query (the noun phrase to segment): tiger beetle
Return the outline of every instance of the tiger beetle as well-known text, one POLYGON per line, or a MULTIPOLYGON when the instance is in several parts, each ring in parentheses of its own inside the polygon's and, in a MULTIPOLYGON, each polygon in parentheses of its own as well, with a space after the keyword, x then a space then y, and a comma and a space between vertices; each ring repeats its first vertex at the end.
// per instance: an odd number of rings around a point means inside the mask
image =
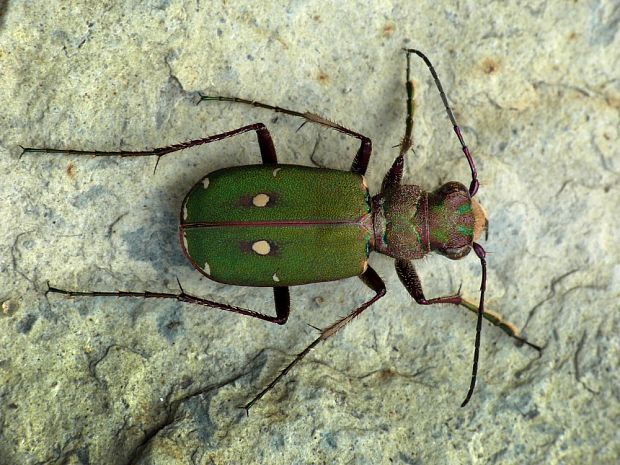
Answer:
POLYGON ((485 212, 474 198, 479 187, 475 164, 450 107, 435 69, 423 52, 405 48, 407 63, 406 75, 407 111, 405 134, 399 146, 399 153, 383 180, 380 193, 371 197, 364 177, 371 154, 371 139, 313 113, 295 111, 241 98, 200 95, 200 101, 223 101, 250 105, 297 117, 340 132, 359 140, 360 145, 349 172, 279 163, 269 130, 260 122, 208 137, 145 151, 94 151, 24 147, 22 154, 35 152, 101 156, 139 157, 156 155, 157 161, 166 154, 255 131, 263 164, 233 167, 214 171, 198 181, 185 197, 181 207, 179 235, 183 252, 196 270, 214 281, 241 286, 273 287, 276 316, 186 294, 179 282, 180 293, 118 291, 114 292, 65 290, 49 286, 48 292, 75 296, 103 296, 169 299, 229 311, 281 325, 286 324, 290 309, 289 286, 331 281, 357 276, 376 294, 372 298, 320 331, 320 335, 302 351, 262 390, 245 406, 246 412, 272 388, 319 343, 331 337, 386 294, 386 285, 368 262, 370 252, 375 251, 394 258, 397 275, 410 295, 420 305, 453 304, 478 314, 470 387, 461 406, 468 404, 475 387, 478 365, 482 319, 486 319, 520 343, 541 351, 540 347, 519 336, 516 327, 483 307, 486 284, 486 252, 476 241, 489 225, 485 212), (414 86, 410 76, 410 56, 419 55, 430 71, 470 169, 472 178, 469 189, 459 182, 449 181, 430 193, 417 186, 401 184, 406 154, 411 148, 414 107, 414 86), (434 251, 452 260, 464 258, 473 249, 480 262, 482 274, 478 306, 465 300, 459 294, 427 299, 412 261, 434 251))

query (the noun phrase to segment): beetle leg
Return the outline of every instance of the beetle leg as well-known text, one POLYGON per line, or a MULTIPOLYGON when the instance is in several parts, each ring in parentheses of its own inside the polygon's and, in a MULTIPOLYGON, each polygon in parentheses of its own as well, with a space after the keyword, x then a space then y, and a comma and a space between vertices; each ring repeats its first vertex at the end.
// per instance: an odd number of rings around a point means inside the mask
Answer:
POLYGON ((331 337, 378 300, 386 294, 386 288, 384 283, 376 272, 369 266, 364 273, 359 278, 371 289, 375 292, 375 296, 351 312, 347 315, 321 331, 320 335, 291 361, 270 383, 249 402, 244 407, 246 412, 271 389, 298 363, 316 346, 321 342, 331 337))
POLYGON ((168 299, 173 299, 181 302, 219 309, 256 318, 273 323, 282 325, 286 323, 289 315, 290 304, 290 300, 288 287, 274 287, 274 297, 276 312, 276 317, 251 310, 205 299, 188 294, 183 289, 179 284, 180 290, 179 294, 146 291, 142 292, 120 291, 113 292, 105 291, 70 291, 48 286, 46 293, 55 293, 67 295, 71 297, 128 297, 168 299))
POLYGON ((394 161, 391 167, 385 176, 382 183, 381 192, 385 192, 396 186, 400 185, 402 179, 406 154, 412 146, 413 117, 415 110, 414 98, 415 92, 414 84, 410 76, 410 54, 407 52, 406 83, 407 98, 406 105, 406 123, 405 134, 400 145, 399 154, 394 161))
POLYGON ((405 260, 396 260, 396 271, 401 281, 407 290, 417 303, 423 305, 429 305, 441 303, 451 303, 462 306, 471 311, 475 311, 478 316, 473 364, 471 381, 469 389, 465 399, 461 405, 461 407, 465 406, 471 398, 476 381, 480 342, 481 322, 483 317, 493 324, 498 326, 506 333, 520 342, 526 344, 540 352, 542 348, 532 343, 517 335, 516 328, 514 325, 504 322, 496 314, 485 311, 483 307, 486 278, 486 266, 484 249, 476 243, 474 243, 474 250, 481 261, 483 277, 482 278, 480 306, 476 306, 463 300, 461 296, 457 294, 456 295, 440 297, 427 300, 424 295, 421 282, 412 263, 405 260))
POLYGON ((387 192, 393 188, 399 186, 403 175, 404 163, 404 154, 400 153, 394 161, 391 167, 386 174, 382 182, 381 192, 387 192))
MULTIPOLYGON (((396 260, 396 270, 399 277, 405 288, 418 304, 423 305, 429 305, 441 303, 449 303, 458 305, 478 315, 478 306, 464 299, 458 294, 430 299, 426 299, 423 292, 421 281, 412 263, 404 260, 396 260)), ((498 327, 509 336, 515 339, 521 344, 525 344, 541 352, 541 347, 528 341, 519 335, 519 331, 515 325, 503 319, 502 316, 492 311, 483 309, 483 317, 492 324, 498 327)))
POLYGON ((225 139, 240 134, 251 131, 256 131, 263 164, 277 164, 277 159, 274 146, 269 132, 263 123, 255 123, 230 131, 199 139, 189 141, 164 147, 155 148, 150 150, 138 151, 93 151, 66 149, 36 148, 22 148, 22 155, 29 153, 57 153, 81 155, 102 156, 137 157, 146 156, 157 156, 158 159, 166 154, 225 139))
POLYGON ((443 303, 451 303, 457 305, 461 305, 462 298, 457 294, 448 296, 444 296, 430 299, 426 299, 424 295, 421 282, 417 273, 412 263, 406 260, 396 260, 396 271, 402 283, 410 294, 419 305, 429 305, 443 303))
POLYGON ((267 104, 261 102, 234 97, 200 95, 200 101, 220 101, 240 103, 271 110, 275 112, 299 117, 309 121, 338 131, 360 140, 360 147, 357 152, 351 167, 350 171, 360 174, 365 174, 369 161, 372 150, 372 144, 369 138, 316 114, 308 112, 301 112, 267 104))
POLYGON ((290 311, 290 295, 288 287, 273 287, 274 295, 274 300, 276 312, 276 319, 271 322, 273 322, 281 325, 285 324, 288 319, 290 311))

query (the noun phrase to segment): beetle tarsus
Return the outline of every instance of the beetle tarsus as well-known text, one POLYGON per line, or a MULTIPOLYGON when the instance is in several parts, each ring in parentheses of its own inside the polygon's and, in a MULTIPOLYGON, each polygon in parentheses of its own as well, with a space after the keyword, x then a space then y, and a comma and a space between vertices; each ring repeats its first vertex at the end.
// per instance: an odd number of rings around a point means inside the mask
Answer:
POLYGON ((54 292, 51 289, 53 288, 50 285, 49 280, 46 280, 46 286, 47 288, 44 294, 47 297, 50 292, 54 292))
MULTIPOLYGON (((503 319, 502 316, 490 310, 485 309, 483 316, 488 322, 500 328, 505 334, 514 339, 519 346, 526 345, 536 350, 541 353, 544 348, 531 342, 525 338, 519 335, 519 332, 515 325, 503 319)), ((478 314, 478 306, 464 299, 463 298, 459 305, 464 308, 474 313, 478 314)))

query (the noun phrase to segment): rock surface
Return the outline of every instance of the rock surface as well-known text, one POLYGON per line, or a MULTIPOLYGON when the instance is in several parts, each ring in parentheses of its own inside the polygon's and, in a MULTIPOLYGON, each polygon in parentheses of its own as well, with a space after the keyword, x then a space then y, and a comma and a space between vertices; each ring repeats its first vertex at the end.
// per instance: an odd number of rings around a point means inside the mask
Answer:
MULTIPOLYGON (((618 236, 620 205, 620 11, 613 0, 570 3, 560 1, 454 2, 362 1, 210 2, 173 0, 111 1, 0 1, 0 191, 0 303, 0 464, 468 464, 618 464, 620 453, 620 248, 618 236), (64 289, 178 291, 177 277, 189 293, 272 313, 271 291, 225 286, 203 279, 184 259, 177 239, 178 208, 187 190, 203 175, 221 167, 259 162, 255 136, 247 135, 162 158, 154 174, 155 160, 28 154, 20 159, 20 146, 112 150, 142 150, 203 137, 261 120, 269 127, 281 162, 347 169, 357 148, 356 141, 316 126, 264 110, 217 102, 196 104, 198 93, 239 96, 324 115, 372 138, 375 151, 366 177, 374 193, 396 154, 405 126, 405 58, 402 47, 421 48, 433 60, 476 161, 482 184, 479 197, 490 216, 487 305, 514 323, 528 339, 545 346, 542 357, 528 347, 518 347, 497 328, 484 324, 478 386, 468 407, 458 408, 468 388, 475 327, 473 315, 445 305, 426 309, 415 304, 400 284, 389 258, 373 255, 371 263, 388 285, 388 295, 335 337, 317 348, 246 415, 240 408, 315 336, 316 332, 372 295, 357 279, 292 288, 292 317, 284 328, 222 312, 192 308, 174 301, 46 296, 47 283, 64 289)), ((414 59, 412 72, 417 86, 414 151, 408 155, 406 180, 428 189, 453 178, 468 183, 469 172, 426 67, 414 59)), ((434 255, 417 264, 428 297, 454 292, 461 284, 463 295, 475 301, 481 272, 474 255, 456 263, 434 255)))

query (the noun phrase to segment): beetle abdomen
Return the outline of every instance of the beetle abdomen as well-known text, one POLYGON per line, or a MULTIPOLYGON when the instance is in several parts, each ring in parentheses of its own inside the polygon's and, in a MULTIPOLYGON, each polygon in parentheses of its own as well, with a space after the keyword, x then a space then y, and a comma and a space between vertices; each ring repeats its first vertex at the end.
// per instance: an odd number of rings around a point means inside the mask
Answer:
POLYGON ((361 274, 365 268, 370 247, 371 233, 369 196, 363 177, 354 173, 292 165, 252 165, 219 170, 211 173, 193 187, 183 204, 180 232, 184 252, 196 268, 212 279, 224 283, 251 286, 287 286, 340 279, 361 274))

